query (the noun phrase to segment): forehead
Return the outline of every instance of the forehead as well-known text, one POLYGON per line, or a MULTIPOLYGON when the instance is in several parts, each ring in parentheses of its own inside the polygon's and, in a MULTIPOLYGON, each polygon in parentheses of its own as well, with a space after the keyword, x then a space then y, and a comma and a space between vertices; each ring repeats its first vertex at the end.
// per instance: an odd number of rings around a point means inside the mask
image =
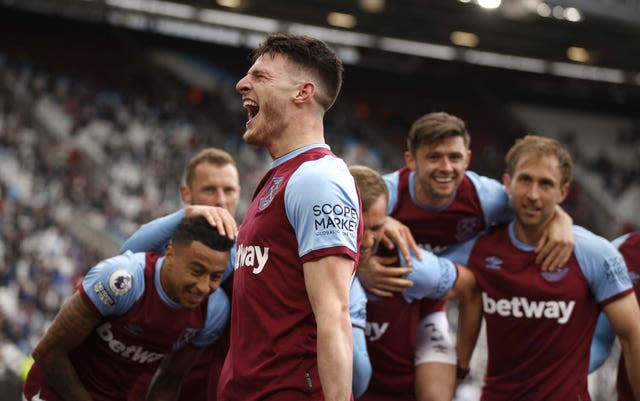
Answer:
POLYGON ((193 184, 220 183, 226 185, 237 185, 239 182, 239 177, 237 169, 234 165, 230 164, 221 165, 217 165, 207 162, 202 162, 195 167, 193 178, 193 184))
POLYGON ((212 249, 199 241, 192 241, 190 244, 175 248, 176 257, 183 265, 198 264, 204 266, 210 273, 224 271, 227 265, 229 256, 229 252, 223 252, 212 249))
POLYGON ((418 148, 418 152, 422 153, 441 152, 459 152, 463 153, 467 151, 464 141, 463 137, 458 135, 453 137, 448 137, 438 141, 430 144, 425 142, 421 143, 418 148))
POLYGON ((287 56, 283 54, 277 53, 267 53, 260 56, 249 69, 249 73, 262 72, 267 72, 272 74, 283 73, 287 69, 289 62, 287 56))
POLYGON ((544 177, 552 179, 559 182, 562 177, 562 173, 559 160, 554 156, 540 154, 526 153, 521 155, 515 167, 514 175, 524 175, 524 174, 536 177, 544 177))
POLYGON ((380 195, 372 204, 368 210, 363 213, 363 221, 366 228, 367 228, 383 224, 386 217, 386 212, 387 204, 385 195, 380 195))

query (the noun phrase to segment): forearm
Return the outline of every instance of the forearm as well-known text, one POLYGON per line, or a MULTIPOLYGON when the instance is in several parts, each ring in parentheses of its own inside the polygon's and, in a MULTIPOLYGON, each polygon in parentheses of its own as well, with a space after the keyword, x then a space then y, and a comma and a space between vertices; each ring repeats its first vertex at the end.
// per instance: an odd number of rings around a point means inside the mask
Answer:
POLYGON ((92 398, 78 377, 78 376, 67 355, 51 356, 37 357, 36 362, 43 373, 47 382, 61 397, 64 401, 91 401, 92 398))
POLYGON ((180 393, 181 385, 181 378, 169 375, 164 375, 160 377, 156 375, 149 388, 149 391, 146 398, 147 401, 173 401, 177 400, 180 393))
POLYGON ((164 251, 163 247, 167 244, 181 220, 185 217, 185 212, 183 209, 168 215, 151 221, 141 227, 121 245, 120 252, 122 253, 128 250, 134 252, 157 251, 164 251))
POLYGON ((640 400, 640 339, 624 338, 620 336, 620 343, 622 352, 625 362, 628 380, 630 384, 636 400, 640 400))
POLYGON ((322 317, 317 318, 317 355, 318 369, 325 401, 348 401, 351 396, 353 353, 353 345, 350 320, 346 310, 334 318, 322 317))
POLYGON ((482 320, 482 313, 481 294, 479 289, 475 289, 460 299, 460 303, 458 321, 457 339, 456 344, 456 350, 459 366, 465 368, 469 367, 472 355, 480 332, 482 320))

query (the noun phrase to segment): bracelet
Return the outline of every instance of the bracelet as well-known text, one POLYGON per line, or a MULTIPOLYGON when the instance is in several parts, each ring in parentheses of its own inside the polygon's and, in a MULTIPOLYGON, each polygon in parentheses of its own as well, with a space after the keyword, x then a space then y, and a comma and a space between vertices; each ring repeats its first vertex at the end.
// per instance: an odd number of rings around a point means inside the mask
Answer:
POLYGON ((463 368, 458 364, 456 364, 456 378, 460 380, 462 380, 466 379, 470 372, 470 368, 463 368))

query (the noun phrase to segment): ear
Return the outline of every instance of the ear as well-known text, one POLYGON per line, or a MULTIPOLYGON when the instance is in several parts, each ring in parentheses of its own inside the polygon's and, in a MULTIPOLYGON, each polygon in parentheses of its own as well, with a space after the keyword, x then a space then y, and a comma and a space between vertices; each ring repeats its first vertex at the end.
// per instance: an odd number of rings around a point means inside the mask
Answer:
POLYGON ((192 200, 191 195, 190 188, 186 185, 182 184, 181 186, 180 184, 180 191, 182 202, 187 205, 190 205, 192 200))
POLYGON ((298 85, 296 93, 294 97, 294 103, 299 104, 307 102, 311 100, 315 96, 316 92, 316 87, 314 83, 306 81, 298 85))
POLYGON ((560 197, 557 203, 559 204, 563 202, 569 193, 570 189, 570 183, 566 183, 560 186, 560 197))
POLYGON ((404 153, 404 157, 406 165, 410 170, 414 171, 416 170, 416 166, 415 159, 413 155, 410 151, 405 151, 404 153))
POLYGON ((510 190, 511 178, 509 174, 508 173, 504 173, 502 177, 502 181, 505 189, 508 194, 511 195, 510 190))
POLYGON ((469 167, 472 156, 472 152, 471 150, 467 150, 466 159, 465 170, 469 167))

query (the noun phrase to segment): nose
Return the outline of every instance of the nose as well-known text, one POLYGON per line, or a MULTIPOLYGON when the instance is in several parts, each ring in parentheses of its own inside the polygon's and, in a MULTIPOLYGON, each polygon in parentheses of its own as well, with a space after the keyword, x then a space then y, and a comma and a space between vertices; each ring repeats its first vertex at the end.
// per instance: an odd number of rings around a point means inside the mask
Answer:
POLYGON ((211 282, 208 276, 204 275, 198 280, 198 281, 196 285, 197 288, 200 293, 207 295, 211 293, 212 292, 211 287, 211 282))
POLYGON ((538 199, 539 195, 539 186, 536 184, 532 184, 529 188, 527 192, 527 195, 529 199, 538 199))
POLYGON ((452 164, 449 158, 447 157, 442 157, 440 161, 440 169, 449 171, 450 170, 452 169, 452 164))
POLYGON ((242 93, 248 90, 248 76, 245 76, 242 78, 237 82, 236 87, 235 87, 237 92, 242 93))
POLYGON ((213 196, 213 206, 217 206, 219 207, 226 208, 226 199, 224 191, 225 190, 221 188, 216 190, 213 196))

